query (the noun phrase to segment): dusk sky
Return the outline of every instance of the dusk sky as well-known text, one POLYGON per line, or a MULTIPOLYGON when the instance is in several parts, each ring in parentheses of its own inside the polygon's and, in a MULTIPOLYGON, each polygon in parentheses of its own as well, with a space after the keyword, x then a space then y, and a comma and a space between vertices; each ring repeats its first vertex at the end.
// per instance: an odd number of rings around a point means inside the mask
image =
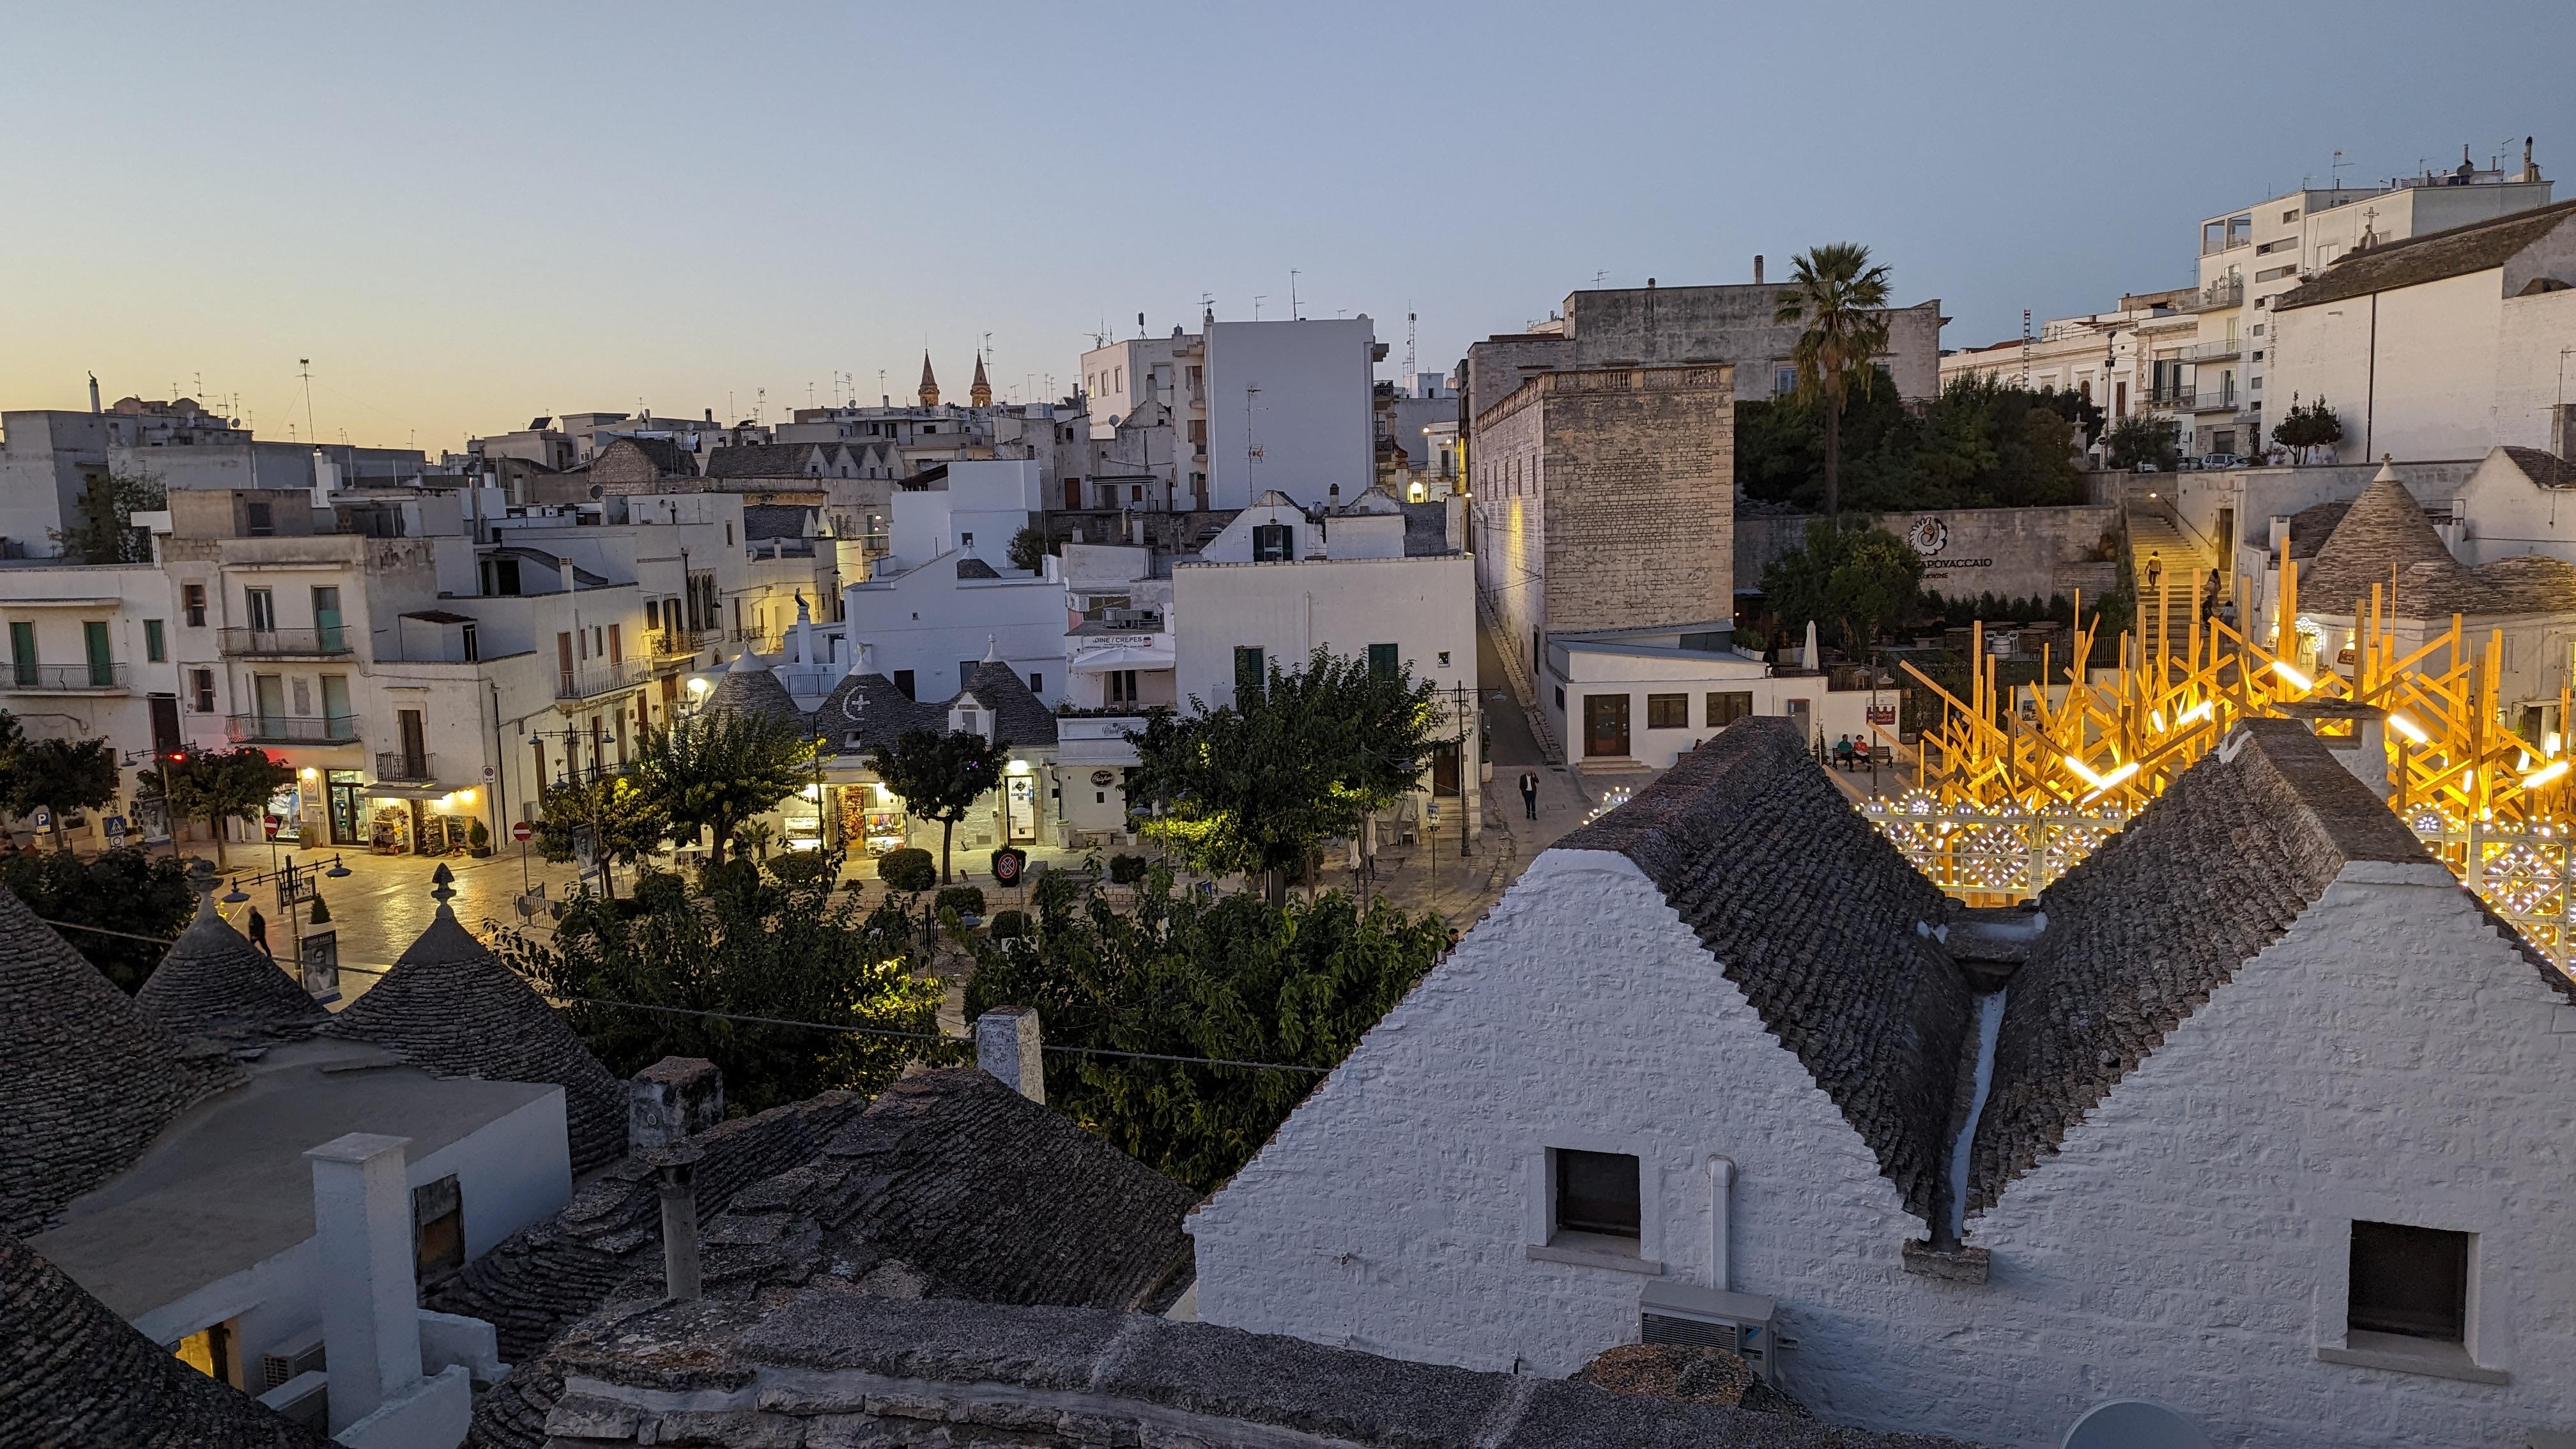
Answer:
POLYGON ((1474 338, 1544 317, 1578 286, 1749 281, 1752 256, 1858 239, 1893 267, 1898 301, 1943 300, 1953 348, 2013 335, 2025 306, 2044 319, 2190 280, 2199 217, 2327 177, 2340 147, 2352 182, 2494 157, 2535 133, 2544 175, 2576 180, 2576 91, 2564 84, 2576 7, 2537 0, 2500 5, 1876 5, 723 6, 121 7, 10 4, 0 22, 0 408, 81 407, 92 369, 108 395, 237 397, 263 437, 306 428, 297 358, 312 358, 312 419, 324 438, 440 450, 562 411, 651 409, 780 418, 851 374, 862 397, 911 393, 925 344, 959 400, 984 334, 1004 397, 1067 392, 1092 334, 1195 323, 1204 294, 1224 318, 1288 316, 1292 279, 1305 316, 1372 315, 1398 372, 1408 303, 1420 316, 1419 369, 1446 370, 1474 338))

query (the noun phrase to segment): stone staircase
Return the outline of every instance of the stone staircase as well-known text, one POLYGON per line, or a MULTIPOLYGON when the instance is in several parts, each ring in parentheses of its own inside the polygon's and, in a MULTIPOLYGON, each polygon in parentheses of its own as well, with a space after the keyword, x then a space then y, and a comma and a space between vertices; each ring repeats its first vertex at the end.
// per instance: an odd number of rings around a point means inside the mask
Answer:
POLYGON ((2125 506, 2136 607, 2136 631, 2142 649, 2153 647, 2160 636, 2167 654, 2183 652, 2214 562, 2196 537, 2184 527, 2168 501, 2133 499, 2125 506), (2161 565, 2162 593, 2151 584, 2152 565, 2161 565), (2157 626, 2160 600, 2162 611, 2161 632, 2157 626))

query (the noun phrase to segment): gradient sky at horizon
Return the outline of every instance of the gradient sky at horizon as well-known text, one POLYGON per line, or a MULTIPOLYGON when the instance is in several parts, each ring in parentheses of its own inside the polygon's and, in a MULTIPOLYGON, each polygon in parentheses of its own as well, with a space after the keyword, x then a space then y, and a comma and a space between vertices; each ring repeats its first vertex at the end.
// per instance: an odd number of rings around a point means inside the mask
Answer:
POLYGON ((548 414, 595 410, 781 417, 854 374, 856 394, 909 396, 925 345, 958 399, 986 333, 997 390, 1023 398, 1066 392, 1092 334, 1194 322, 1205 294, 1222 318, 1288 314, 1291 272, 1305 316, 1372 315, 1399 371, 1408 303, 1420 318, 1419 370, 1447 370, 1473 339, 1545 316, 1578 286, 1749 281, 1750 260, 1837 239, 1865 240, 1894 270, 1898 300, 1942 299, 1954 348, 2015 335, 2023 307, 2046 319, 2191 279, 2199 218, 2327 177, 2339 147, 2351 181, 2489 159, 2535 133, 2544 174, 2576 178, 2576 90, 2563 81, 2576 12, 2569 4, 2095 7, 1852 3, 1831 7, 1658 4, 1283 7, 671 5, 108 7, 10 3, 0 11, 0 408, 83 407, 91 369, 107 395, 238 397, 264 438, 306 429, 297 359, 312 358, 312 422, 324 438, 438 450, 548 414))

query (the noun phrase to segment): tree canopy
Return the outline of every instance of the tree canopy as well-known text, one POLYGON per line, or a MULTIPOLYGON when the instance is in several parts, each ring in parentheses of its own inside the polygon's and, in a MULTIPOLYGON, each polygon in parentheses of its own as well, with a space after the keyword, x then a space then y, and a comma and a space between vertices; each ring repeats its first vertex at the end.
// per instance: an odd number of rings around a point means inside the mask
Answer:
POLYGON ((149 537, 131 524, 132 513, 167 507, 166 488, 156 477, 111 473, 89 477, 77 502, 73 527, 56 535, 66 552, 89 564, 147 563, 153 559, 149 537))
MULTIPOLYGON (((578 842, 587 831, 594 859, 604 864, 636 865, 659 849, 670 829, 670 821, 658 802, 624 776, 602 776, 588 780, 568 781, 543 790, 535 844, 544 859, 559 862, 575 859, 578 842)), ((604 893, 614 899, 614 879, 603 870, 604 893)))
MULTIPOLYGON (((1866 513, 1947 508, 2041 506, 2082 502, 2085 494, 2075 448, 2099 434, 2103 413, 2081 394, 2029 390, 1979 374, 1956 379, 1919 411, 1907 407, 1887 377, 1873 368, 1851 390, 1842 420, 1841 504, 1866 513)), ((1823 415, 1815 405, 1795 395, 1737 405, 1736 473, 1750 499, 1795 504, 1822 512, 1823 415)))
POLYGON ((2301 461, 2307 461, 2312 449, 2329 448, 2341 441, 2344 435, 2340 420, 2322 395, 2304 405, 2294 398, 2293 404, 2273 430, 2273 440, 2284 447, 2297 450, 2301 461))
POLYGON ((51 813, 53 841, 59 850, 63 840, 63 817, 67 811, 95 809, 115 800, 123 778, 119 753, 108 740, 94 737, 82 739, 43 738, 16 742, 6 773, 8 780, 7 804, 12 813, 24 817, 41 807, 51 813))
POLYGON ((1369 813, 1389 808, 1418 784, 1438 718, 1434 685, 1414 678, 1408 665, 1388 672, 1319 647, 1295 673, 1270 665, 1263 680, 1239 683, 1236 702, 1212 710, 1193 698, 1191 714, 1156 714, 1143 731, 1130 733, 1142 760, 1128 787, 1128 799, 1158 803, 1164 811, 1145 827, 1197 870, 1262 877, 1272 902, 1281 900, 1289 874, 1302 872, 1312 852, 1328 840, 1354 833, 1369 813))
POLYGON ((2106 463, 2112 469, 2133 469, 2145 463, 2170 472, 2179 462, 2178 425, 2175 421, 2143 414, 2133 414, 2114 422, 2105 437, 2106 463))
POLYGON ((42 919, 102 927, 113 934, 73 929, 62 930, 63 939, 118 986, 129 993, 139 990, 169 949, 156 941, 134 937, 170 939, 184 929, 195 909, 196 896, 176 855, 153 856, 140 847, 119 847, 86 860, 67 850, 20 852, 0 861, 0 881, 42 919))
POLYGON ((203 820, 211 826, 219 867, 226 859, 222 820, 252 816, 263 811, 268 801, 295 778, 294 769, 251 745, 213 752, 192 746, 162 759, 154 770, 141 775, 140 796, 148 799, 165 797, 174 821, 203 820))
MULTIPOLYGON (((1006 940, 981 942, 965 1008, 970 1019, 1001 1005, 1035 1008, 1048 1044, 1330 1068, 1431 968, 1446 944, 1446 928, 1435 915, 1408 916, 1381 900, 1363 911, 1346 894, 1328 891, 1310 902, 1274 904, 1249 891, 1214 897, 1174 889, 1167 871, 1150 872, 1129 910, 1118 910, 1096 889, 1055 871, 1037 878, 1030 929, 1006 940)), ((1210 1189, 1242 1166, 1322 1077, 1318 1074, 1048 1053, 1045 1068, 1049 1103, 1138 1159, 1196 1188, 1210 1189)))
POLYGON ((1902 540, 1879 528, 1847 526, 1821 517, 1809 523, 1804 544, 1777 557, 1765 569, 1761 588, 1786 630, 1799 631, 1812 619, 1853 658, 1863 657, 1872 638, 1910 619, 1919 606, 1923 559, 1902 540))
POLYGON ((626 1077, 668 1054, 712 1059, 723 1073, 729 1111, 752 1113, 835 1089, 875 1092, 892 1080, 923 1043, 681 1013, 710 1013, 924 1034, 935 1033, 942 983, 914 975, 908 917, 889 903, 866 911, 854 897, 832 895, 830 876, 810 871, 764 876, 756 864, 742 861, 708 869, 717 885, 693 897, 670 875, 647 875, 629 902, 577 896, 552 934, 520 930, 502 933, 497 953, 553 1000, 595 1056, 615 1074, 626 1077), (673 1009, 648 1011, 607 1001, 673 1009))
POLYGON ((868 764, 890 791, 904 800, 908 813, 938 820, 942 827, 940 881, 950 880, 950 850, 954 827, 983 796, 998 787, 1011 745, 1005 740, 988 740, 979 734, 924 728, 903 731, 891 744, 873 753, 868 764))
POLYGON ((641 794, 666 817, 669 836, 677 845, 695 841, 703 830, 712 837, 710 859, 721 863, 740 824, 775 807, 783 799, 812 783, 816 743, 802 725, 777 716, 749 711, 709 710, 645 731, 629 774, 641 794))

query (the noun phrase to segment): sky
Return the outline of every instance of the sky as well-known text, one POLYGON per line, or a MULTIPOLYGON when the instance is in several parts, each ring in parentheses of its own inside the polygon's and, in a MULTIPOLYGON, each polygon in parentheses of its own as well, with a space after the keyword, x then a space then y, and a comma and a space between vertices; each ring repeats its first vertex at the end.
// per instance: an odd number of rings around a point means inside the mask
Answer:
POLYGON ((92 370, 107 396, 232 398, 259 433, 440 450, 547 415, 596 410, 782 419, 813 397, 910 395, 926 347, 958 400, 982 345, 1004 399, 1062 395, 1095 336, 1226 318, 1310 316, 1370 315, 1401 371, 1408 309, 1419 316, 1418 371, 1447 371, 1474 339, 1545 317, 1579 286, 1739 282, 1817 242, 1860 240, 1892 268, 1898 301, 1942 300, 1954 348, 2017 336, 2021 318, 2080 314, 2192 278, 2199 220, 2330 175, 2363 180, 2492 157, 2534 134, 2544 175, 2576 179, 2576 88, 2563 83, 2576 12, 2566 1, 2108 6, 1974 4, 1208 4, 263 5, 155 8, 0 0, 0 409, 83 407, 92 370))

